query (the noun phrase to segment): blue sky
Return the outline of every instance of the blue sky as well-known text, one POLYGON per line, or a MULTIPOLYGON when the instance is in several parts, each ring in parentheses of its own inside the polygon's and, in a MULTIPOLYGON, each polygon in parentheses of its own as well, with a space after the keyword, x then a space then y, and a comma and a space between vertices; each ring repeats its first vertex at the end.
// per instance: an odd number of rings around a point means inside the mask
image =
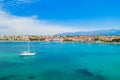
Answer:
MULTIPOLYGON (((0 0, 1 10, 1 17, 3 17, 3 15, 6 19, 8 18, 12 18, 13 20, 12 22, 19 19, 28 20, 25 24, 25 25, 29 24, 29 20, 33 21, 35 25, 37 24, 37 29, 38 31, 32 34, 42 34, 46 33, 48 34, 52 34, 51 31, 54 34, 63 32, 67 32, 84 31, 104 29, 119 29, 120 27, 120 1, 118 0, 0 0), (43 27, 39 30, 38 30, 40 25, 40 28, 42 24, 43 27), (44 32, 40 33, 42 29, 44 32), (53 27, 53 30, 48 30, 50 29, 48 28, 52 29, 53 27), (49 29, 47 30, 45 29, 49 29)), ((26 29, 35 29, 36 27, 32 27, 26 27, 26 29)), ((11 31, 7 29, 9 33, 10 32, 12 32, 17 33, 16 32, 11 30, 11 31)), ((3 28, 3 26, 7 26, 9 25, 4 25, 2 24, 0 28, 3 28)), ((19 28, 19 29, 24 30, 27 32, 27 30, 26 31, 23 27, 19 28)), ((19 22, 19 20, 17 24, 21 24, 19 22)), ((28 30, 28 31, 28 35, 30 31, 28 30)), ((5 28, 4 31, 2 31, 4 34, 5 28)), ((21 34, 20 30, 19 33, 20 34, 21 34)), ((23 31, 23 34, 25 34, 25 33, 23 31)), ((11 23, 10 21, 9 23, 11 23)), ((15 26, 17 27, 17 25, 15 26)), ((21 26, 23 26, 22 24, 21 26)), ((9 28, 11 28, 10 26, 9 28)), ((10 33, 12 34, 14 33, 10 33)))

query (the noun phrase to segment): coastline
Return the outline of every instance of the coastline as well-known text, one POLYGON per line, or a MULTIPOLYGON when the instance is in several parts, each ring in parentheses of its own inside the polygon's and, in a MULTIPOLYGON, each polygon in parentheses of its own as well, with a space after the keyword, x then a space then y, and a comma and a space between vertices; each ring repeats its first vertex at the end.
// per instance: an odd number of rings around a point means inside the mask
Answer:
MULTIPOLYGON (((120 42, 86 42, 74 41, 28 41, 31 42, 40 42, 53 43, 51 42, 56 43, 56 42, 59 43, 78 43, 83 44, 81 43, 90 44, 116 44, 120 45, 120 42)), ((29 42, 27 41, 0 41, 0 43, 4 42, 2 43, 7 42, 9 43, 10 42, 22 42, 20 43, 25 42, 29 42)))
POLYGON ((75 42, 90 43, 111 43, 120 44, 120 36, 89 36, 91 35, 83 36, 39 36, 35 35, 37 36, 33 35, 35 36, 31 35, 32 36, 28 35, 24 36, 13 35, 9 36, 11 35, 7 36, 0 36, 0 42, 25 42, 30 41, 35 42, 33 41, 38 42, 42 42, 40 41, 45 42, 75 42))

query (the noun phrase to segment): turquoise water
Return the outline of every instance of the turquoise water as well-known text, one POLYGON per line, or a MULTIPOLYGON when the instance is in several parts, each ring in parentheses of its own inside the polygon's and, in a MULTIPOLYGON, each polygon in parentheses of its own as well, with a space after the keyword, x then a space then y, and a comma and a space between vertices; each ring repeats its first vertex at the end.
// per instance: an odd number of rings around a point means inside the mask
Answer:
POLYGON ((27 50, 27 43, 25 42, 0 42, 0 80, 120 80, 120 45, 114 44, 97 44, 77 43, 70 43, 50 42, 31 42, 31 51, 37 53, 37 55, 29 57, 23 57, 19 56, 20 53, 26 50, 27 50))

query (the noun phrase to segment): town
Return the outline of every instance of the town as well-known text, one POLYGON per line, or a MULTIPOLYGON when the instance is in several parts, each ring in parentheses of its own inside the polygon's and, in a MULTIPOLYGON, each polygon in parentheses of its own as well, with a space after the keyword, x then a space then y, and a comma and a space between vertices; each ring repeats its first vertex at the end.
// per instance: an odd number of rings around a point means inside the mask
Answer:
POLYGON ((87 42, 91 43, 89 42, 93 43, 91 42, 96 43, 106 43, 104 42, 108 43, 106 42, 110 43, 114 43, 112 42, 119 43, 120 43, 120 36, 88 36, 90 35, 86 36, 45 36, 31 35, 1 35, 0 37, 0 41, 4 41, 2 42, 7 41, 11 42, 14 41, 44 41, 48 42, 52 41, 65 42, 87 42))

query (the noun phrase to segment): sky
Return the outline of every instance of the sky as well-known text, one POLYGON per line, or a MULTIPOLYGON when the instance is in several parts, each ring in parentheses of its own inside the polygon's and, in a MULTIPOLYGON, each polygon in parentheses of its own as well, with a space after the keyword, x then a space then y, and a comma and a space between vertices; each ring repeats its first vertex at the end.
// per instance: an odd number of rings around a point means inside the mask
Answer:
POLYGON ((16 34, 21 35, 52 35, 65 32, 87 31, 101 30, 112 29, 120 29, 120 0, 0 0, 0 34, 5 35, 3 34, 12 35, 16 34))

